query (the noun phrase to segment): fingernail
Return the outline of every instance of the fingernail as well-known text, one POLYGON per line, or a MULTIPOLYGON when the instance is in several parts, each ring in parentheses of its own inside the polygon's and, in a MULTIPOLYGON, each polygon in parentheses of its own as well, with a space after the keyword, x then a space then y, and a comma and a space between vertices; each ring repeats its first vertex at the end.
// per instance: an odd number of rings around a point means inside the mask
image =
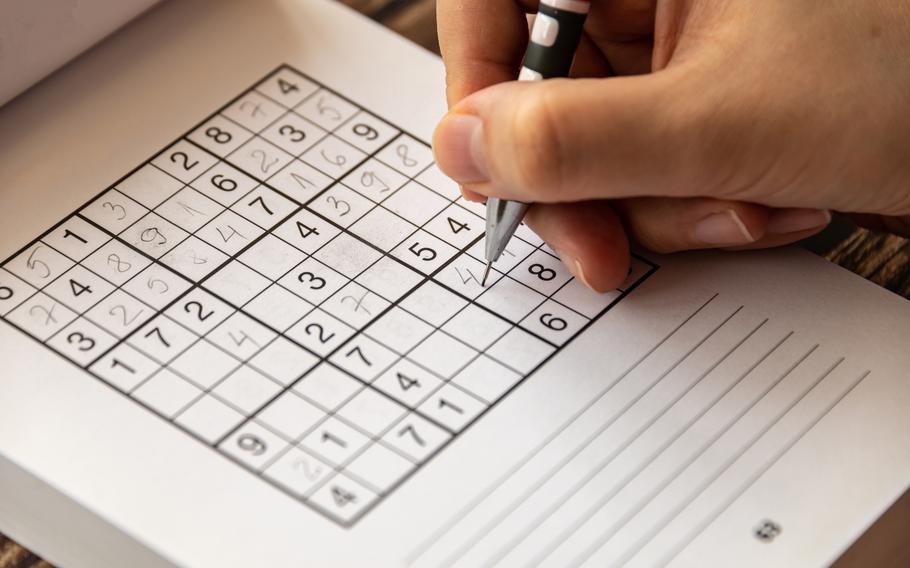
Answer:
POLYGON ((768 234, 781 235, 800 232, 825 227, 831 222, 831 214, 828 210, 806 209, 784 209, 774 211, 769 218, 767 229, 768 234))
POLYGON ((697 222, 694 228, 693 235, 697 241, 707 245, 716 246, 726 246, 747 244, 756 241, 737 213, 731 209, 722 212, 713 214, 697 222))
POLYGON ((598 293, 602 293, 602 291, 595 289, 587 279, 583 266, 579 259, 567 255, 560 250, 555 248, 550 245, 550 247, 556 254, 574 277, 587 287, 592 290, 598 293))
POLYGON ((483 155, 482 122, 480 118, 474 115, 454 114, 444 118, 437 127, 434 137, 434 151, 437 163, 442 171, 461 184, 482 182, 488 179, 486 166, 483 155))

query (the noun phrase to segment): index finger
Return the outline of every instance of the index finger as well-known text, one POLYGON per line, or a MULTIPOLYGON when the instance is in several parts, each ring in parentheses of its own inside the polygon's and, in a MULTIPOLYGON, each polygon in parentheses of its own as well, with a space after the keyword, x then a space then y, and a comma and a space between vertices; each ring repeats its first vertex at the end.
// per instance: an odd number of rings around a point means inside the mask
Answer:
POLYGON ((528 42, 527 11, 533 8, 530 0, 439 0, 437 7, 438 34, 441 52, 446 66, 447 98, 450 107, 469 94, 494 84, 515 79, 517 75, 528 42))

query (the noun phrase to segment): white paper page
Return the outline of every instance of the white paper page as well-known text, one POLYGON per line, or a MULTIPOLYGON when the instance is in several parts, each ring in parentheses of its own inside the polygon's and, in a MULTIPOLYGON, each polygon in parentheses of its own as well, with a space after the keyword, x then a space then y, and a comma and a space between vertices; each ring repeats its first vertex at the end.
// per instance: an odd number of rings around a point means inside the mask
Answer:
POLYGON ((910 312, 905 301, 801 251, 637 257, 626 285, 602 297, 584 291, 531 232, 521 230, 487 291, 477 285, 483 214, 434 169, 427 141, 444 109, 440 60, 334 3, 276 1, 266 2, 184 2, 162 5, 0 113, 0 259, 0 357, 0 529, 63 565, 418 565, 823 565, 835 559, 908 485, 910 465, 906 336, 910 312))

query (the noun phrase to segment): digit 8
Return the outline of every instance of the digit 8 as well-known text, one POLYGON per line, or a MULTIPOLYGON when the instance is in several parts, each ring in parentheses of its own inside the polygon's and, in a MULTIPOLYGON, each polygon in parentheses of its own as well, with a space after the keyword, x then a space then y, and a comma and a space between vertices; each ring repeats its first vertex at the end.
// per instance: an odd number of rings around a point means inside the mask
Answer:
POLYGON ((555 270, 549 268, 545 268, 543 265, 535 263, 535 264, 530 265, 528 269, 529 273, 536 276, 540 279, 544 281, 549 281, 553 280, 556 276, 555 270))
POLYGON ((215 126, 213 126, 206 129, 205 134, 209 137, 213 139, 220 144, 226 144, 232 140, 232 135, 228 132, 223 130, 215 126))

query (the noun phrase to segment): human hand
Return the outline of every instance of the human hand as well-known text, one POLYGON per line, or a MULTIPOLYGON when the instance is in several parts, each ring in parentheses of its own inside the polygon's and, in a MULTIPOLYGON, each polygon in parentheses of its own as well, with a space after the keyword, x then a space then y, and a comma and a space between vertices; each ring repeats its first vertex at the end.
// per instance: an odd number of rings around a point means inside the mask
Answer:
POLYGON ((571 272, 597 291, 609 290, 623 280, 629 263, 629 238, 657 252, 707 248, 762 248, 790 243, 822 230, 830 220, 829 210, 858 214, 863 221, 903 234, 910 228, 910 52, 910 5, 898 0, 764 0, 756 3, 731 0, 593 0, 570 80, 513 83, 529 38, 526 13, 536 9, 536 0, 438 0, 439 40, 446 66, 450 112, 435 130, 434 147, 440 169, 461 184, 467 198, 491 196, 535 202, 525 221, 557 251, 571 272))

